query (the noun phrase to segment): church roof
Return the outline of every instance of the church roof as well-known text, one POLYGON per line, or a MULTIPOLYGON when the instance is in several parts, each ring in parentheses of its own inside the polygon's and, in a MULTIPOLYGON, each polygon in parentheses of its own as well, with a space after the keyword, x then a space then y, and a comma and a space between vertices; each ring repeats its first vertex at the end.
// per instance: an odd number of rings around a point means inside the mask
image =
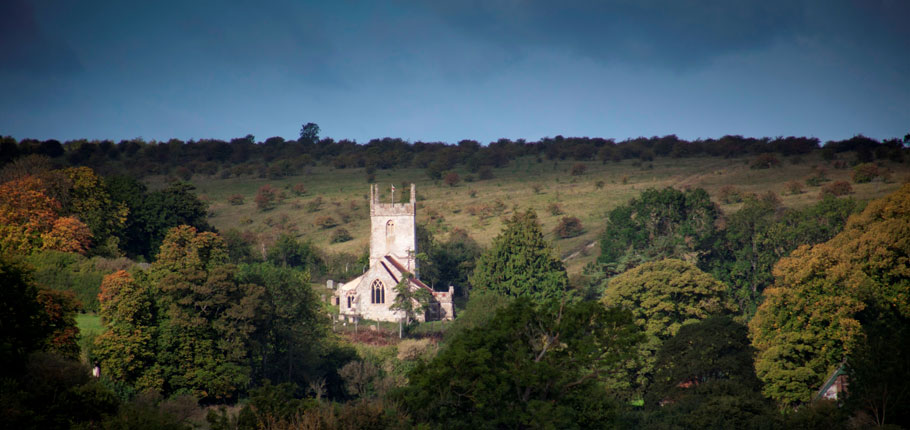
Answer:
MULTIPOLYGON (((401 282, 399 278, 403 273, 407 273, 407 271, 403 265, 390 255, 385 255, 384 260, 386 261, 398 271, 398 276, 396 276, 382 260, 380 262, 384 268, 385 268, 395 281, 396 283, 401 282)), ((434 291, 417 278, 413 276, 409 278, 410 283, 417 286, 428 290, 432 292, 434 291)))

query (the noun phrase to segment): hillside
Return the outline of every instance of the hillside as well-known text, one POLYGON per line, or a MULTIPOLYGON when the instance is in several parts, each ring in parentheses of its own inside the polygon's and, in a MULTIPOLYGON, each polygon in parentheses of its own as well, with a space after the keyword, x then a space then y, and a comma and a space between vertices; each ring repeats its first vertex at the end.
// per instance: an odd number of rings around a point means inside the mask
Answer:
MULTIPOLYGON (((446 185, 442 180, 431 180, 423 169, 411 168, 376 171, 375 179, 388 194, 390 184, 416 183, 418 191, 418 221, 429 225, 439 238, 454 229, 464 229, 482 245, 487 245, 500 230, 502 216, 511 213, 513 207, 536 209, 549 238, 567 261, 569 273, 576 274, 597 256, 598 246, 588 247, 602 233, 604 213, 650 187, 705 188, 726 213, 734 212, 740 204, 722 202, 720 196, 725 187, 748 193, 775 192, 786 207, 801 208, 817 201, 821 186, 808 186, 805 181, 821 167, 829 180, 851 182, 853 189, 852 197, 862 201, 877 198, 895 190, 910 174, 910 165, 882 161, 883 166, 892 172, 890 181, 877 180, 862 184, 852 183, 852 169, 842 160, 824 160, 817 150, 810 155, 781 157, 779 167, 760 169, 749 168, 754 156, 736 158, 706 157, 676 159, 659 157, 652 162, 633 160, 610 162, 547 161, 531 156, 521 157, 503 168, 493 169, 493 179, 477 180, 477 175, 463 169, 455 170, 462 180, 454 186, 446 185), (580 236, 560 240, 552 231, 563 216, 579 217, 585 230, 580 236), (805 186, 803 193, 791 194, 786 183, 796 180, 805 186), (584 174, 573 176, 570 170, 579 163, 585 166, 584 174), (562 208, 562 214, 555 215, 547 208, 555 202, 562 208)), ((329 166, 308 167, 307 174, 276 179, 246 177, 222 179, 212 176, 194 175, 191 180, 201 197, 210 203, 211 223, 222 231, 234 228, 254 233, 266 247, 281 232, 292 232, 329 252, 359 254, 368 247, 367 175, 364 169, 335 169, 329 166), (254 199, 258 189, 266 183, 286 192, 287 198, 270 211, 258 211, 254 199), (345 228, 354 239, 341 243, 331 243, 332 232, 345 228), (316 227, 317 218, 331 216, 339 225, 329 228, 316 227), (324 200, 318 210, 310 211, 307 206, 317 198, 324 200), (230 204, 227 198, 236 194, 243 196, 243 204, 230 204), (308 192, 298 196, 290 188, 302 183, 308 192)), ((150 182, 163 183, 164 177, 155 177, 150 182)), ((850 153, 843 153, 841 159, 850 159, 850 153)))

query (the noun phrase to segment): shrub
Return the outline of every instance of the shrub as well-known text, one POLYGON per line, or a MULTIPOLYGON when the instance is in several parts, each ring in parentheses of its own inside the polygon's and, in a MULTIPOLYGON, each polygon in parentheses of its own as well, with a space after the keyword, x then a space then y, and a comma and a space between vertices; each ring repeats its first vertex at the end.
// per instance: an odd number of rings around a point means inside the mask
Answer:
POLYGON ((298 183, 294 185, 293 184, 292 191, 295 195, 300 196, 305 195, 308 191, 305 185, 301 183, 298 183))
POLYGON ((306 210, 311 213, 316 212, 320 210, 323 203, 323 200, 321 196, 317 196, 317 197, 311 200, 306 203, 306 210))
POLYGON ((581 221, 576 217, 563 217, 554 229, 556 235, 563 239, 568 238, 575 237, 583 233, 583 227, 581 221))
POLYGON ((452 187, 456 186, 460 181, 460 176, 455 172, 450 172, 445 175, 443 182, 448 186, 452 187))
POLYGON ((765 169, 780 166, 780 161, 774 154, 770 153, 765 153, 757 156, 750 164, 750 168, 755 169, 765 169))
POLYGON ((831 195, 837 197, 847 195, 853 193, 852 187, 849 182, 843 181, 839 181, 829 184, 825 185, 821 190, 819 194, 819 198, 823 198, 827 195, 831 195))
POLYGON ((804 185, 798 181, 794 180, 786 183, 785 187, 789 194, 794 195, 802 194, 804 189, 804 185))
POLYGON ((718 194, 718 198, 722 203, 729 204, 738 203, 742 202, 744 198, 744 194, 733 186, 731 185, 725 185, 719 190, 718 194))
POLYGON ((538 184, 535 184, 531 186, 535 194, 540 194, 542 190, 542 185, 538 184))
POLYGON ((570 174, 573 176, 580 176, 584 174, 586 172, 587 168, 585 164, 581 163, 575 163, 570 170, 570 174))
POLYGON ((830 180, 827 176, 827 171, 823 168, 816 166, 813 169, 813 175, 806 179, 806 184, 810 186, 818 186, 825 182, 830 180))
POLYGON ((228 197, 228 202, 232 205, 240 205, 244 204, 244 197, 240 194, 233 194, 228 197))
POLYGON ((264 211, 274 209, 278 196, 278 190, 273 187, 269 184, 266 184, 260 187, 255 198, 256 205, 259 210, 264 211))
POLYGON ((598 189, 603 189, 605 185, 605 182, 602 180, 600 180, 595 183, 595 187, 598 189))
POLYGON ((337 221, 331 216, 319 216, 314 220, 314 225, 322 229, 328 229, 334 227, 338 225, 337 221))
POLYGON ((560 204, 553 202, 549 204, 548 203, 547 210, 551 215, 557 216, 563 214, 563 210, 560 204))
POLYGON ((477 192, 477 191, 472 189, 472 190, 469 191, 469 196, 472 198, 476 198, 477 192))
POLYGON ((349 241, 353 239, 352 235, 344 228, 339 228, 332 233, 331 239, 331 243, 341 243, 349 241))
POLYGON ((483 166, 478 172, 478 176, 480 180, 486 180, 493 179, 494 177, 493 173, 492 168, 488 166, 483 166))
POLYGON ((422 357, 429 351, 432 346, 429 339, 407 339, 402 341, 398 345, 398 352, 397 356, 400 361, 408 361, 415 360, 422 357))
POLYGON ((878 166, 873 163, 863 163, 854 167, 852 175, 852 181, 858 184, 870 182, 881 175, 878 166))

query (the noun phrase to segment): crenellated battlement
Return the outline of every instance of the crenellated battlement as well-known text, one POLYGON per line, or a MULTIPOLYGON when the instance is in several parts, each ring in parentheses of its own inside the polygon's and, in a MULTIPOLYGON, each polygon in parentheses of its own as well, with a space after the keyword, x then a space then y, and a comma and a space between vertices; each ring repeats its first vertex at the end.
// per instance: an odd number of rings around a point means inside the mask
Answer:
POLYGON ((410 203, 395 203, 395 190, 393 186, 391 193, 391 203, 380 203, 380 193, 378 184, 372 184, 370 191, 370 216, 403 216, 416 215, 416 188, 415 184, 411 184, 410 191, 410 203))

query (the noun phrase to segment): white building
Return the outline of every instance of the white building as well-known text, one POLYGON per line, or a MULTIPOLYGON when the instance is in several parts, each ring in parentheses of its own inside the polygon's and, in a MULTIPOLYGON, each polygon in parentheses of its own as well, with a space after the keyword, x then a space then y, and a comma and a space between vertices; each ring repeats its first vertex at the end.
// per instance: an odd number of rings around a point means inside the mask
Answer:
POLYGON ((409 203, 395 203, 395 190, 392 186, 392 203, 380 203, 378 185, 371 185, 370 194, 371 235, 370 240, 370 268, 360 276, 340 286, 336 292, 335 302, 339 307, 340 316, 346 319, 366 319, 378 321, 398 321, 405 317, 404 312, 389 309, 397 295, 394 289, 402 279, 407 279, 411 289, 425 289, 432 293, 433 300, 425 311, 417 316, 418 321, 437 320, 452 320, 454 316, 453 296, 454 290, 451 286, 445 292, 435 292, 417 278, 416 201, 416 187, 411 183, 409 203))

